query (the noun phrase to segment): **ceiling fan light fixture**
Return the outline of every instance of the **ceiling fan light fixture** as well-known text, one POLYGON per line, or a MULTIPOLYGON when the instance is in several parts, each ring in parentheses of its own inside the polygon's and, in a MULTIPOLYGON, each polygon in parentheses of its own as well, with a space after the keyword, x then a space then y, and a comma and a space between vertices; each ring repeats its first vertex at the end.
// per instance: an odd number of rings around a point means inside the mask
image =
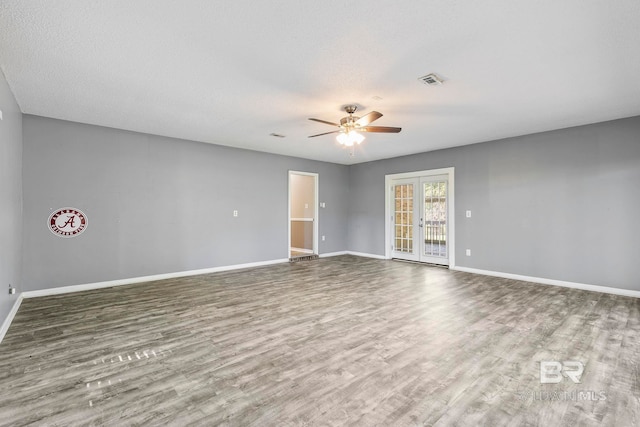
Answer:
POLYGON ((354 144, 360 144, 364 141, 365 137, 359 133, 354 131, 344 133, 340 133, 336 138, 339 143, 348 147, 354 146, 354 144))
POLYGON ((357 109, 357 105, 347 105, 343 107, 348 116, 341 118, 339 123, 332 122, 315 118, 309 118, 309 120, 337 127, 337 130, 308 136, 311 138, 332 134, 337 134, 336 141, 345 147, 349 147, 349 152, 350 156, 355 156, 355 151, 354 146, 359 145, 363 142, 365 138, 360 132, 387 133, 399 133, 402 129, 398 127, 378 126, 373 126, 370 124, 384 115, 376 111, 372 111, 361 117, 353 116, 357 109))

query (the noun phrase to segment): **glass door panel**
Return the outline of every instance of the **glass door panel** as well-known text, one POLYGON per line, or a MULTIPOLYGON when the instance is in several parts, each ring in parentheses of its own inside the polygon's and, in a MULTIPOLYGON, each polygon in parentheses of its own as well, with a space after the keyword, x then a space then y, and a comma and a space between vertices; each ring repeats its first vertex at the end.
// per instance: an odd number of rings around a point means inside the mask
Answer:
POLYGON ((418 258, 416 239, 416 211, 418 208, 415 198, 417 192, 418 184, 418 180, 400 180, 393 187, 393 201, 392 206, 394 207, 393 218, 393 257, 402 259, 417 260, 418 258))
POLYGON ((421 179, 423 207, 422 205, 423 231, 421 261, 442 264, 448 264, 447 238, 447 194, 448 186, 447 177, 430 177, 421 179))

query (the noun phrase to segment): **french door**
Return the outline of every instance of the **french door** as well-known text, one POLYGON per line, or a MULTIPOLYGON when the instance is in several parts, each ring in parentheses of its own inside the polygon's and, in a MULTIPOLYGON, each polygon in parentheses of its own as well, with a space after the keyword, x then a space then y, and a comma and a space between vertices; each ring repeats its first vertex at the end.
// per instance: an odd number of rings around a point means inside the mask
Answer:
POLYGON ((449 234, 448 229, 449 207, 448 199, 449 183, 448 175, 431 175, 422 177, 399 179, 393 180, 391 184, 391 241, 392 247, 391 256, 394 258, 445 265, 449 265, 449 234))

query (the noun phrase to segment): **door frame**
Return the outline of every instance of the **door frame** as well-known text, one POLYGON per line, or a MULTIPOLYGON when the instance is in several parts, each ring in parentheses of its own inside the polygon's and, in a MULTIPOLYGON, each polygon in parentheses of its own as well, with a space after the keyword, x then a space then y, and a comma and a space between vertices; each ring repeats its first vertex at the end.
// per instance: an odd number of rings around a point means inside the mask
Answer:
POLYGON ((319 233, 319 173, 305 172, 301 171, 289 170, 287 177, 288 188, 287 189, 288 194, 287 221, 288 238, 287 239, 287 258, 291 258, 291 175, 297 175, 310 176, 314 178, 314 209, 313 232, 313 254, 319 255, 319 245, 318 241, 319 233))
POLYGON ((418 178, 427 176, 444 175, 448 175, 447 214, 448 238, 448 259, 449 263, 448 267, 451 269, 455 267, 455 192, 455 167, 444 168, 385 175, 385 259, 392 259, 392 244, 393 238, 391 226, 392 220, 391 214, 392 194, 392 184, 394 180, 409 178, 418 178))

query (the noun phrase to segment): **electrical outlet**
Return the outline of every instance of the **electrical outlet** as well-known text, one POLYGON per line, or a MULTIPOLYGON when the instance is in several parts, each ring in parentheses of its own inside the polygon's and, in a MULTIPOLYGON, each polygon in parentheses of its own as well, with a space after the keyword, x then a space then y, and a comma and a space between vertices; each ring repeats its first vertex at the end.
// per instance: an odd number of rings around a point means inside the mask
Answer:
POLYGON ((325 237, 323 234, 321 240, 324 241, 325 241, 325 237))
POLYGON ((471 256, 471 251, 470 249, 466 249, 466 256, 471 256))
POLYGON ((238 210, 234 210, 233 213, 233 217, 238 217, 238 210))
POLYGON ((325 208, 326 206, 325 202, 321 202, 320 205, 321 208, 325 208))

